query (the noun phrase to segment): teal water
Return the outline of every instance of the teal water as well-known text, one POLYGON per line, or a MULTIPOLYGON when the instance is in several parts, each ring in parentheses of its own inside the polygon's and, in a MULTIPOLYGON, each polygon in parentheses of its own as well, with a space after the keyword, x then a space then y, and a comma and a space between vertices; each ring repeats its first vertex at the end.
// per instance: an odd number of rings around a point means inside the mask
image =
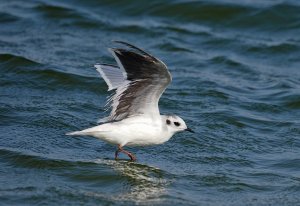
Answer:
POLYGON ((300 34, 300 2, 296 0, 265 0, 159 1, 133 0, 111 1, 48 0, 10 1, 1 0, 0 5, 0 205, 300 205, 300 34), (173 75, 173 81, 161 98, 160 105, 161 113, 173 113, 182 117, 197 134, 179 133, 164 145, 141 148, 127 148, 138 156, 138 162, 134 163, 125 160, 113 161, 114 147, 93 138, 64 136, 66 132, 72 131, 96 125, 97 119, 105 116, 104 107, 107 95, 107 86, 92 66, 98 62, 114 63, 106 48, 112 46, 111 40, 121 40, 130 42, 146 50, 164 61, 173 75))

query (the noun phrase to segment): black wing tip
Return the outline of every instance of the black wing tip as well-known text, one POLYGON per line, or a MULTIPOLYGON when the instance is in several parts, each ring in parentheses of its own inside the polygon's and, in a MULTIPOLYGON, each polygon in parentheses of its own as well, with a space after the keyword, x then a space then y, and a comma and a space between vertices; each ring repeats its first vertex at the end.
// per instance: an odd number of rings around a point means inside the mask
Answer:
MULTIPOLYGON (((136 46, 134 46, 134 45, 124 41, 118 40, 112 40, 112 42, 122 44, 136 50, 140 52, 144 55, 148 56, 154 59, 157 59, 154 57, 150 54, 140 48, 136 46)), ((116 48, 112 48, 113 50, 116 48)))
POLYGON ((114 43, 118 43, 128 45, 128 44, 131 45, 130 43, 120 40, 110 40, 114 43))
POLYGON ((111 64, 105 63, 97 63, 94 65, 97 65, 102 66, 100 65, 106 66, 117 67, 119 66, 111 64))

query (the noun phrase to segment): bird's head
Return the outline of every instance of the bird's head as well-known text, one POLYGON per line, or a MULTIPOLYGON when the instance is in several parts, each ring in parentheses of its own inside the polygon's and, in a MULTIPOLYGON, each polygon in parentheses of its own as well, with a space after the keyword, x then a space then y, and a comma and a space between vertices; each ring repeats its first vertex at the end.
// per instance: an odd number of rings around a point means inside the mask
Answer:
POLYGON ((187 127, 187 126, 183 119, 178 116, 174 115, 165 115, 164 122, 165 120, 164 125, 165 123, 168 129, 168 130, 174 133, 182 131, 188 131, 194 133, 194 131, 187 127))

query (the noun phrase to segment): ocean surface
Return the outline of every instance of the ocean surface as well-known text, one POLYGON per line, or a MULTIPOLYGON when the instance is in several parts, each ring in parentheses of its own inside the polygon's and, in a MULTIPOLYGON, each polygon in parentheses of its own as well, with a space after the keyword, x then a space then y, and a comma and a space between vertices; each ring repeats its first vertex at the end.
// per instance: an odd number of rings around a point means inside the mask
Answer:
POLYGON ((90 0, 86 1, 74 0, 0 0, 0 205, 206 205, 300 205, 300 0, 239 0, 176 1, 90 0), (106 84, 93 67, 95 63, 115 63, 106 47, 116 47, 110 40, 123 40, 140 47, 165 62, 173 76, 173 80, 159 102, 161 113, 180 115, 196 133, 179 133, 163 145, 140 148, 125 148, 137 155, 138 162, 130 162, 124 154, 118 162, 113 159, 116 148, 92 137, 76 137, 64 136, 68 132, 94 126, 98 119, 105 116, 104 106, 108 95, 106 84))

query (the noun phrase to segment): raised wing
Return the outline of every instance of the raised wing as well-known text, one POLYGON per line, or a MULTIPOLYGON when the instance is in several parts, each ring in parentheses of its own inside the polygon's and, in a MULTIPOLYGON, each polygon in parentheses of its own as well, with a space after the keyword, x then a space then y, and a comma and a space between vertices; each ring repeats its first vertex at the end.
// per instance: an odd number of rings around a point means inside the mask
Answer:
POLYGON ((103 119, 103 121, 116 121, 133 116, 140 115, 145 115, 154 118, 158 118, 160 114, 159 112, 158 103, 160 97, 168 85, 171 81, 171 76, 166 66, 163 62, 142 50, 128 43, 117 41, 117 43, 121 43, 131 48, 129 49, 125 49, 117 48, 109 49, 120 67, 118 75, 117 72, 116 67, 110 67, 115 71, 110 73, 110 72, 105 71, 104 67, 95 65, 98 70, 108 85, 110 89, 117 89, 114 95, 108 100, 108 104, 113 108, 109 116, 103 119), (120 74, 123 74, 123 81, 120 80, 120 74), (109 75, 113 73, 115 75, 109 75))

